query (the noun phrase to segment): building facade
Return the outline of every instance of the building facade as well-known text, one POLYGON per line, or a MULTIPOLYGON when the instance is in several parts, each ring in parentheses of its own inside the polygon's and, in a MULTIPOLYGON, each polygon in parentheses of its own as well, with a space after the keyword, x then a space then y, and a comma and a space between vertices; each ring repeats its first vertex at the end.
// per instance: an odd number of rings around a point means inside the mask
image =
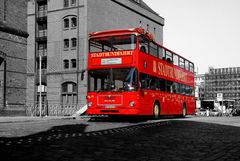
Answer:
POLYGON ((201 108, 201 103, 204 99, 205 89, 205 74, 196 74, 195 77, 195 94, 196 104, 196 108, 201 108))
POLYGON ((0 0, 0 62, 0 115, 25 115, 26 91, 26 73, 27 51, 27 36, 28 38, 27 29, 27 0, 17 0, 19 1, 11 0, 0 0))
POLYGON ((164 19, 156 13, 141 0, 35 0, 28 0, 28 31, 29 33, 27 55, 27 104, 38 104, 41 95, 43 105, 76 105, 80 107, 86 104, 87 81, 86 76, 88 45, 88 33, 95 31, 99 31, 103 30, 141 27, 152 32, 155 36, 157 42, 163 43, 163 33, 164 19))
POLYGON ((204 99, 207 100, 213 100, 218 101, 221 106, 222 102, 223 104, 226 108, 231 107, 240 108, 240 67, 234 67, 230 68, 209 68, 209 72, 205 75, 206 80, 205 81, 205 94, 204 99))

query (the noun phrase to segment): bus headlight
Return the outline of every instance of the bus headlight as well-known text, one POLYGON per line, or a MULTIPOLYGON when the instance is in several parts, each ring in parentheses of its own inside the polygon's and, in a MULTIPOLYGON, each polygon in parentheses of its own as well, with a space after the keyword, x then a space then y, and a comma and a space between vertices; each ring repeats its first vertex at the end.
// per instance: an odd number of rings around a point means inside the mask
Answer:
POLYGON ((92 102, 88 102, 88 107, 91 107, 92 106, 92 102))
POLYGON ((135 105, 134 101, 130 101, 132 102, 129 102, 129 106, 132 107, 134 107, 134 103, 135 105))

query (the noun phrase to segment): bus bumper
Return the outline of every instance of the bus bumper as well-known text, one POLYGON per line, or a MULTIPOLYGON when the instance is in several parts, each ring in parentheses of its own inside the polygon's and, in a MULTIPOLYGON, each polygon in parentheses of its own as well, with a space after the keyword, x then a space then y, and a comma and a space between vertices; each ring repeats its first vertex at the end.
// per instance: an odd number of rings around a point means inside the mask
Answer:
POLYGON ((140 115, 139 110, 137 109, 90 109, 90 107, 87 111, 87 114, 90 115, 140 115))

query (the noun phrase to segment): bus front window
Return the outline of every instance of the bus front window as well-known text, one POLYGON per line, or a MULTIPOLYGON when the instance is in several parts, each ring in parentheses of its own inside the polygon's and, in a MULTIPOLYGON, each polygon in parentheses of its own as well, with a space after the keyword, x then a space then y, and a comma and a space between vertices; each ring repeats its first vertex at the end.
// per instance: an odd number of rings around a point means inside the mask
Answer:
POLYGON ((121 36, 112 36, 108 37, 92 38, 89 41, 89 50, 91 53, 98 52, 116 51, 129 50, 134 50, 136 47, 136 36, 134 35, 125 35, 121 36))
POLYGON ((122 68, 120 69, 103 69, 93 70, 89 71, 89 77, 88 91, 91 92, 99 92, 116 91, 120 92, 121 91, 136 91, 138 88, 137 70, 134 68, 122 68))

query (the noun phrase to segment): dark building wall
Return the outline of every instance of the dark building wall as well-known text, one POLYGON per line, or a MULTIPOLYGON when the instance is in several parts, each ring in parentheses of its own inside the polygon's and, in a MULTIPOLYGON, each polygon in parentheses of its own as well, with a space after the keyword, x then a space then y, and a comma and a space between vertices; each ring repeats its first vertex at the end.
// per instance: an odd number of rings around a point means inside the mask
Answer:
POLYGON ((3 22, 9 26, 10 26, 15 29, 18 29, 23 31, 27 31, 27 18, 26 14, 27 8, 27 0, 0 0, 0 22, 3 22))
POLYGON ((0 115, 25 115, 26 90, 26 63, 27 57, 26 53, 27 41, 27 18, 26 12, 27 10, 27 5, 26 0, 0 0, 0 51, 5 54, 4 60, 6 64, 4 68, 4 62, 0 66, 0 81, 6 83, 1 83, 0 88, 0 115), (5 77, 3 76, 5 72, 5 77))

